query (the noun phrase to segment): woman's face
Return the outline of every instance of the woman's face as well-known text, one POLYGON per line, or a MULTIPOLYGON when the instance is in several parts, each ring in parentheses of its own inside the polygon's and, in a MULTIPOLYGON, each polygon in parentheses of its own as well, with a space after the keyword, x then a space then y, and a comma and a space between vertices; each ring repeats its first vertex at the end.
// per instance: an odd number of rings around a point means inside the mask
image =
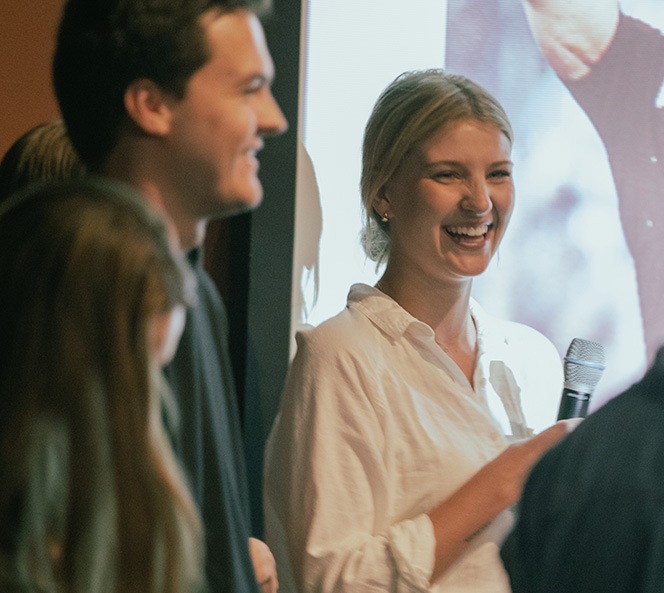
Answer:
POLYGON ((391 247, 389 265, 400 264, 435 281, 468 278, 482 273, 487 267, 503 236, 513 208, 514 196, 510 142, 503 132, 494 126, 471 119, 462 119, 443 126, 427 140, 414 148, 392 178, 383 188, 374 202, 375 209, 381 216, 386 213, 390 220, 391 247))

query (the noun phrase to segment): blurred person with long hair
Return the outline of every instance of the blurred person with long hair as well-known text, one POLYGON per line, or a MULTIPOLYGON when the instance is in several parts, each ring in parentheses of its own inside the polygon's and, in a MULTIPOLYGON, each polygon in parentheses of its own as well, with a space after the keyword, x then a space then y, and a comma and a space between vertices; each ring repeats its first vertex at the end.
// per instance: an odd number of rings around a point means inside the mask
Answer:
POLYGON ((132 592, 182 593, 204 590, 202 531, 198 515, 162 424, 163 400, 168 397, 161 370, 174 354, 194 291, 194 277, 172 245, 173 240, 162 221, 128 189, 105 182, 89 181, 42 185, 15 195, 0 208, 0 333, 0 535, 0 587, 3 591, 132 592))

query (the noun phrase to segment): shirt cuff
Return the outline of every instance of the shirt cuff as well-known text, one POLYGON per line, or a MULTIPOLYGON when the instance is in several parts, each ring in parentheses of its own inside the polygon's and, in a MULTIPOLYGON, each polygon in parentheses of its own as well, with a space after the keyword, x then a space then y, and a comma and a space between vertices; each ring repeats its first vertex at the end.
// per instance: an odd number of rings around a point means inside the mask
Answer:
POLYGON ((397 590, 419 591, 426 592, 430 591, 430 580, 434 570, 436 541, 435 539, 433 525, 428 515, 423 514, 411 520, 403 521, 389 529, 389 542, 399 582, 403 581, 403 585, 398 586, 397 590))

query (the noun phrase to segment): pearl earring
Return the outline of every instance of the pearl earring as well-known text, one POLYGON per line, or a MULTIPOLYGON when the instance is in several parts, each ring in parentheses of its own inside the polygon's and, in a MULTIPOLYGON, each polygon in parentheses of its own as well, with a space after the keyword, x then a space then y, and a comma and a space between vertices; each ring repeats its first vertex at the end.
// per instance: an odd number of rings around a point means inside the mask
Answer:
POLYGON ((382 222, 388 222, 389 218, 388 217, 388 211, 385 211, 385 212, 381 218, 382 222))

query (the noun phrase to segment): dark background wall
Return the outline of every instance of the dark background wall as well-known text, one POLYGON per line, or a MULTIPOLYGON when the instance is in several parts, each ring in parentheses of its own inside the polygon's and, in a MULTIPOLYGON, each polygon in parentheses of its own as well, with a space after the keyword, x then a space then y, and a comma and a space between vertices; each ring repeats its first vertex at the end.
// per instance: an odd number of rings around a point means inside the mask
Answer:
POLYGON ((243 399, 245 440, 254 522, 257 537, 262 535, 262 469, 264 444, 277 411, 288 366, 291 324, 291 285, 293 265, 298 108, 298 100, 301 8, 299 0, 273 0, 275 15, 264 23, 268 44, 275 62, 276 74, 273 91, 289 123, 288 133, 268 141, 260 157, 261 165, 260 174, 265 190, 263 204, 245 220, 239 218, 232 221, 248 245, 238 245, 237 253, 248 253, 248 262, 237 261, 238 282, 231 283, 230 290, 234 292, 236 286, 247 286, 247 305, 236 310, 240 323, 246 319, 246 332, 239 331, 236 335, 246 336, 244 369, 237 374, 240 379, 238 393, 243 399))
POLYGON ((56 30, 64 0, 0 0, 0 21, 2 28, 0 39, 0 156, 4 154, 14 140, 31 127, 43 121, 57 117, 59 112, 52 88, 50 70, 56 30))

